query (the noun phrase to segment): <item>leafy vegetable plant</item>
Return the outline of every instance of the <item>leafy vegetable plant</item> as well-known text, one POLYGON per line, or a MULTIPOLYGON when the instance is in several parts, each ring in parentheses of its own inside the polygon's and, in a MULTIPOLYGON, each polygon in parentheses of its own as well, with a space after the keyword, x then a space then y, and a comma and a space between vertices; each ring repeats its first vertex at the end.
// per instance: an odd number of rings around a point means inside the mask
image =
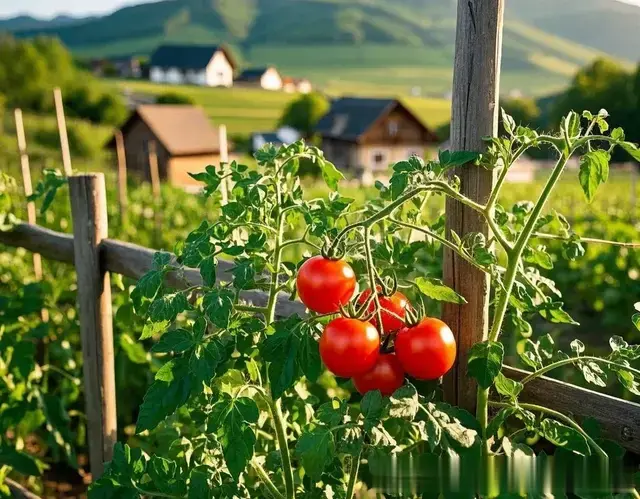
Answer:
POLYGON ((435 454, 480 449, 483 453, 534 452, 522 442, 530 433, 577 454, 606 456, 605 449, 569 417, 545 407, 519 402, 519 395, 526 383, 561 366, 574 365, 588 381, 602 387, 612 375, 631 392, 640 394, 634 362, 640 357, 640 348, 614 336, 608 357, 585 355, 585 347, 578 339, 571 344, 572 354, 557 351, 550 337, 528 339, 521 357, 534 371, 518 382, 502 373, 505 348, 500 338, 507 331, 529 338, 534 314, 556 323, 574 323, 562 307, 561 294, 541 272, 554 264, 542 241, 554 238, 563 242, 566 258, 574 259, 584 252, 579 237, 561 214, 544 209, 571 156, 580 154, 579 182, 589 201, 608 178, 610 151, 619 146, 640 160, 640 152, 617 128, 607 135, 606 112, 591 115, 569 114, 557 135, 544 135, 516 125, 508 115, 503 116, 507 137, 490 139, 486 153, 442 152, 436 162, 413 157, 395 164, 388 184, 378 183, 379 197, 360 210, 336 190, 342 176, 318 149, 300 142, 277 149, 269 146, 257 153, 258 171, 233 163, 192 175, 205 184, 205 196, 215 196, 223 184, 230 188, 229 199, 214 222, 206 220, 175 247, 176 259, 170 253, 156 253, 153 269, 141 279, 130 296, 137 313, 147 321, 142 337, 156 340, 151 351, 164 361, 140 408, 136 428, 145 450, 118 443, 105 475, 91 487, 90 497, 272 497, 279 498, 352 497, 360 478, 360 465, 365 459, 372 468, 380 455, 403 455, 419 449, 435 454), (440 401, 434 386, 455 360, 455 338, 446 324, 426 314, 438 300, 464 304, 466 299, 442 283, 436 272, 435 249, 444 246, 491 277, 494 293, 491 328, 487 339, 468 351, 468 372, 478 382, 477 417, 440 401), (505 207, 498 204, 509 167, 531 147, 554 148, 559 158, 537 200, 505 207), (422 210, 429 195, 448 195, 484 216, 492 234, 445 234, 443 218, 427 221, 422 210), (497 185, 484 204, 463 196, 451 168, 466 165, 497 170, 497 185), (316 161, 331 192, 328 199, 306 199, 296 174, 301 159, 316 161), (199 269, 201 282, 171 289, 164 280, 168 273, 184 278, 186 266, 199 269), (307 251, 303 262, 296 261, 296 247, 307 251), (309 312, 291 301, 299 295, 309 312), (520 427, 512 432, 508 424, 515 421, 520 427), (490 421, 488 406, 498 411, 490 421))

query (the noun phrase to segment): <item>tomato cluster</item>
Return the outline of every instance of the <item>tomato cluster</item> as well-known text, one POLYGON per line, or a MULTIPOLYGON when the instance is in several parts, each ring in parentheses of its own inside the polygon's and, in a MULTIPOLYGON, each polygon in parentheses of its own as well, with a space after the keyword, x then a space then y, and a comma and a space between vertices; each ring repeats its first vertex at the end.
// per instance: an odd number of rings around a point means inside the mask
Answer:
MULTIPOLYGON (((351 378, 357 390, 362 394, 372 390, 380 390, 383 395, 390 395, 403 384, 406 374, 421 380, 432 380, 441 377, 452 367, 456 356, 456 345, 454 336, 449 327, 438 318, 424 317, 415 324, 405 324, 405 315, 410 304, 402 293, 395 291, 386 296, 378 286, 377 302, 380 306, 381 328, 378 322, 376 311, 376 300, 372 299, 370 288, 361 293, 356 300, 365 316, 370 316, 370 320, 348 317, 338 317, 329 322, 322 333, 319 346, 321 358, 327 369, 337 376, 351 378), (381 352, 380 336, 395 335, 394 345, 395 353, 381 352)), ((302 301, 310 310, 323 314, 337 313, 354 298, 357 286, 356 274, 345 260, 315 256, 306 261, 299 269, 297 277, 297 290, 302 301)))

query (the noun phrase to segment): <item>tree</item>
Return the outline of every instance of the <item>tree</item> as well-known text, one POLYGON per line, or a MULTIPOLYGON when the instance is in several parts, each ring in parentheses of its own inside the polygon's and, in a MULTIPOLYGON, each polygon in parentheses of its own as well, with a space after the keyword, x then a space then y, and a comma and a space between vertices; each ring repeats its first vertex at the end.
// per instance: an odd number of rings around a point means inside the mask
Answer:
POLYGON ((322 116, 326 114, 330 106, 328 99, 323 95, 316 92, 303 95, 289 103, 284 112, 280 120, 280 126, 289 126, 299 131, 307 137, 311 136, 316 125, 322 116))
POLYGON ((577 72, 569 88, 557 98, 551 109, 550 117, 552 123, 557 124, 562 116, 572 110, 581 109, 589 110, 595 114, 602 108, 606 109, 611 117, 610 124, 612 128, 621 127, 627 131, 627 140, 638 141, 640 137, 640 131, 637 126, 640 115, 640 65, 636 73, 631 73, 614 61, 603 58, 599 58, 577 72))

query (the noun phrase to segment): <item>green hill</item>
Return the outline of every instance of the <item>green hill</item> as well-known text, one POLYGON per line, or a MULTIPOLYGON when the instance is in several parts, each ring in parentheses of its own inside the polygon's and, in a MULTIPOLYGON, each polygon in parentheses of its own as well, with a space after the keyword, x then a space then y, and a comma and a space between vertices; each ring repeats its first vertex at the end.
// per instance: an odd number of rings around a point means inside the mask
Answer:
MULTIPOLYGON (((407 93, 412 87, 421 87, 424 92, 442 94, 450 88, 455 25, 455 0, 165 0, 123 8, 110 15, 67 25, 13 30, 16 36, 27 37, 42 34, 57 36, 80 57, 128 55, 147 55, 162 42, 198 43, 226 43, 233 46, 246 64, 274 64, 294 76, 306 76, 328 89, 353 90, 363 93, 388 91, 407 93)), ((544 93, 564 85, 569 75, 602 52, 553 34, 553 15, 592 15, 603 1, 613 4, 613 0, 586 0, 569 14, 563 3, 555 0, 541 0, 536 6, 544 4, 543 8, 533 8, 530 0, 509 0, 504 39, 503 90, 518 89, 528 93, 544 93)), ((580 29, 574 26, 566 29, 573 34, 580 29)), ((634 8, 640 20, 640 9, 634 8)))

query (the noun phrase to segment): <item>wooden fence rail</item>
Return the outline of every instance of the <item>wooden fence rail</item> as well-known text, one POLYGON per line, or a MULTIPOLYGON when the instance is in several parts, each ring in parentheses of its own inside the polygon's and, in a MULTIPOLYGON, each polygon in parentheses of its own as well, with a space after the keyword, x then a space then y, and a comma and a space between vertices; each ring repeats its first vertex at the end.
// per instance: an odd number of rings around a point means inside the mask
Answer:
MULTIPOLYGON (((602 424, 603 435, 617 441, 630 451, 640 453, 640 404, 599 393, 549 378, 543 377, 527 383, 524 393, 524 400, 546 406, 571 415, 579 420, 586 417, 594 417, 602 424)), ((9 232, 0 232, 0 244, 16 247, 21 247, 33 252, 39 252, 47 259, 70 263, 74 263, 74 251, 73 236, 57 232, 30 224, 18 224, 9 232)), ((99 245, 100 259, 105 271, 117 273, 137 280, 151 268, 155 250, 129 243, 107 238, 102 240, 99 245)), ((195 269, 186 269, 184 281, 169 273, 167 284, 177 289, 181 289, 202 283, 199 271, 195 269)), ((290 301, 284 293, 278 301, 276 310, 279 317, 294 314, 305 315, 305 309, 301 303, 290 301)), ((266 295, 261 292, 245 292, 240 296, 246 301, 260 305, 266 304, 266 295)), ((218 279, 229 280, 232 263, 220 261, 218 268, 218 279)), ((505 366, 507 374, 516 378, 520 378, 526 375, 525 371, 505 366)))

